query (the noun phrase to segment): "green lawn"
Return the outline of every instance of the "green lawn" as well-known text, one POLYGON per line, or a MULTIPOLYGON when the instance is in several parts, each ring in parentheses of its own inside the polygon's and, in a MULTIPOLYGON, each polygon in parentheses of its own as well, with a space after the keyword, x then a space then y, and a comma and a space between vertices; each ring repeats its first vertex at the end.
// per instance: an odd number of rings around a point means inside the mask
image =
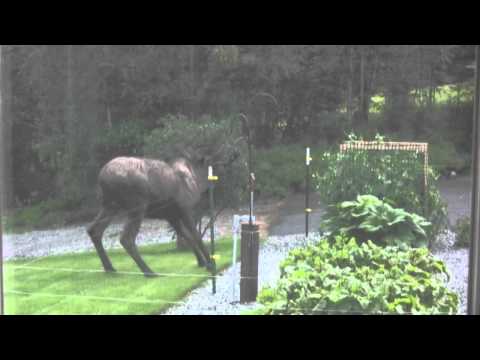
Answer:
MULTIPOLYGON (((162 276, 154 278, 145 278, 133 261, 122 249, 107 251, 118 273, 108 274, 103 272, 100 261, 94 252, 46 257, 28 265, 28 261, 10 261, 5 264, 5 305, 7 314, 155 314, 167 309, 174 302, 180 301, 191 290, 208 280, 209 273, 205 269, 197 267, 195 257, 191 251, 176 251, 174 243, 141 247, 140 251, 144 259, 155 272, 163 274, 180 274, 176 276, 162 276)), ((217 269, 223 269, 229 266, 232 260, 232 239, 224 238, 216 242, 216 254, 221 255, 217 262, 217 269)))

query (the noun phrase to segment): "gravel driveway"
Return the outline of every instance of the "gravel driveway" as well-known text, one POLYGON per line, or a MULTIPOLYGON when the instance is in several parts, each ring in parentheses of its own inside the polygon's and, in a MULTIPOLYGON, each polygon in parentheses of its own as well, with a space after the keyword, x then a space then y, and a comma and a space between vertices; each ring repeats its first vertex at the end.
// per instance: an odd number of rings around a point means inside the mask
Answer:
MULTIPOLYGON (((4 234, 5 249, 4 258, 7 260, 18 258, 32 258, 67 253, 75 253, 87 251, 94 251, 93 245, 86 232, 86 226, 76 226, 62 229, 36 231, 20 234, 4 234)), ((157 243, 163 243, 172 241, 172 237, 168 232, 166 225, 160 222, 150 221, 144 221, 137 239, 137 244, 142 245, 157 243)), ((119 240, 119 235, 124 225, 120 223, 114 223, 109 226, 105 232, 103 243, 106 249, 116 248, 120 247, 119 240)))

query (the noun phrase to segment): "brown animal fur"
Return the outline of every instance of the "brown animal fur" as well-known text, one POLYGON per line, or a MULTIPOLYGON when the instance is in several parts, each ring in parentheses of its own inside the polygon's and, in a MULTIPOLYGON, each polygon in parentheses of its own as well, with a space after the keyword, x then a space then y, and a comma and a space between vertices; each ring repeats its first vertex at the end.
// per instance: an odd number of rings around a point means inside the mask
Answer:
POLYGON ((112 160, 103 167, 99 175, 99 185, 102 198, 102 209, 94 221, 88 228, 88 233, 100 258, 105 271, 110 272, 115 271, 106 253, 102 243, 102 237, 105 230, 112 220, 114 216, 122 212, 127 213, 127 221, 120 239, 122 245, 146 276, 151 276, 155 274, 143 260, 138 251, 135 242, 142 220, 146 217, 167 220, 174 230, 188 241, 195 254, 199 266, 205 266, 210 269, 213 264, 209 254, 202 241, 201 236, 195 227, 193 217, 193 208, 199 201, 202 194, 208 189, 207 172, 207 165, 195 166, 188 159, 180 158, 169 163, 159 160, 130 157, 119 157, 112 160))

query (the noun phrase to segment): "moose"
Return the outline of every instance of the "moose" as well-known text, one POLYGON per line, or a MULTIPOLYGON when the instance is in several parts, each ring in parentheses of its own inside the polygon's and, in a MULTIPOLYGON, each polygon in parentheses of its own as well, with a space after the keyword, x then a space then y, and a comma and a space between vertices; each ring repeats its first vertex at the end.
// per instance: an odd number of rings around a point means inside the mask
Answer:
POLYGON ((239 157, 239 151, 226 151, 226 144, 219 143, 194 149, 178 149, 181 155, 170 160, 130 157, 116 157, 101 168, 98 178, 99 192, 102 207, 92 224, 88 226, 87 231, 106 272, 116 272, 102 244, 103 233, 116 215, 124 213, 127 218, 120 240, 121 244, 147 278, 156 275, 144 261, 139 253, 135 240, 144 218, 165 219, 177 234, 185 239, 196 256, 198 266, 211 270, 214 264, 202 241, 201 235, 196 228, 194 218, 194 209, 208 189, 208 165, 221 167, 229 165, 239 157))

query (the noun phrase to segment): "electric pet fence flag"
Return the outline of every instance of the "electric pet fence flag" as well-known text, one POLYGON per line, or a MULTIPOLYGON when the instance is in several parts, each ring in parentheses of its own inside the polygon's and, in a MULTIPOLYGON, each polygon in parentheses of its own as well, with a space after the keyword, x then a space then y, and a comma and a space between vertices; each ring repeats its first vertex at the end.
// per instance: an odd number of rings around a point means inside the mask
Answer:
POLYGON ((310 163, 312 159, 310 155, 310 149, 308 146, 306 149, 306 180, 305 185, 306 183, 305 204, 305 234, 306 238, 308 238, 309 232, 309 215, 312 210, 309 206, 309 202, 310 180, 310 163))
POLYGON ((214 229, 215 222, 214 215, 214 187, 215 181, 218 181, 218 176, 214 176, 212 166, 208 166, 208 171, 209 191, 211 222, 210 227, 211 249, 212 275, 212 293, 215 294, 216 292, 216 264, 215 260, 219 257, 215 255, 214 229))

